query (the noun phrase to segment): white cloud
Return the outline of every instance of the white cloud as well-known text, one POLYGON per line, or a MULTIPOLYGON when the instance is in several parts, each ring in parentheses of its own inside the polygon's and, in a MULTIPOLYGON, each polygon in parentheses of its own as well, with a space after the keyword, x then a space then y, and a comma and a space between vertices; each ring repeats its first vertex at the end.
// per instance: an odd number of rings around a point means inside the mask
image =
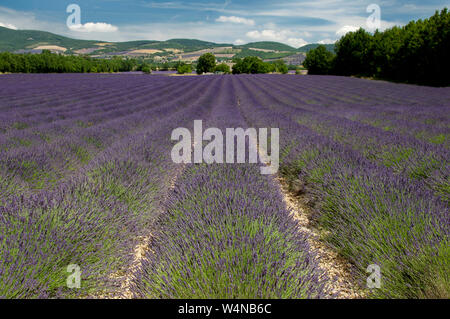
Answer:
POLYGON ((246 43, 244 40, 240 39, 236 39, 234 42, 235 45, 241 45, 246 43))
POLYGON ((298 48, 303 46, 307 44, 308 44, 308 42, 301 38, 288 38, 286 42, 289 45, 293 47, 298 48))
MULTIPOLYGON (((47 31, 79 39, 113 41, 148 40, 166 40, 170 38, 192 38, 221 43, 232 43, 238 39, 247 42, 254 40, 262 40, 277 41, 292 45, 301 44, 304 38, 311 43, 324 39, 331 39, 338 38, 335 32, 344 26, 361 26, 365 28, 368 15, 360 1, 353 2, 344 0, 324 0, 318 1, 307 0, 303 1, 282 2, 259 6, 249 13, 243 6, 224 5, 223 2, 214 4, 209 2, 204 4, 199 3, 195 5, 197 11, 218 12, 214 18, 208 21, 196 22, 187 22, 179 19, 142 23, 131 21, 127 24, 121 24, 111 28, 106 27, 107 33, 99 26, 95 26, 96 30, 88 31, 90 27, 84 25, 78 30, 68 29, 63 18, 55 20, 51 17, 37 16, 34 12, 18 11, 3 7, 0 3, 0 21, 4 24, 10 24, 20 29, 30 29, 47 31), (224 24, 213 21, 219 16, 230 17, 244 17, 248 20, 255 19, 254 25, 228 22, 224 31, 224 24), (244 36, 246 32, 258 29, 260 34, 259 39, 244 36), (283 23, 283 27, 278 27, 276 23, 280 23, 284 17, 300 18, 292 22, 283 23), (303 22, 303 18, 317 18, 327 23, 309 23, 309 19, 303 22), (273 30, 264 34, 263 30, 273 30), (118 27, 117 33, 112 31, 118 27), (281 35, 278 39, 277 32, 281 35)), ((164 0, 168 3, 154 2, 143 6, 148 7, 159 7, 192 9, 192 4, 183 3, 178 0, 164 0)), ((383 4, 386 0, 381 3, 383 18, 387 12, 396 12, 404 14, 407 9, 400 6, 388 6, 383 4)), ((409 6, 410 11, 422 15, 426 12, 434 13, 435 7, 426 8, 416 4, 417 9, 409 6)), ((381 20, 381 30, 394 25, 403 25, 404 21, 385 21, 381 20)))
POLYGON ((310 37, 314 36, 309 32, 307 31, 304 31, 300 32, 300 35, 303 37, 310 37))
POLYGON ((319 41, 316 43, 323 44, 332 44, 336 42, 336 40, 328 39, 324 39, 319 41))
POLYGON ((3 27, 15 30, 19 29, 18 28, 12 24, 6 23, 4 23, 0 22, 0 27, 3 27))
POLYGON ((114 26, 113 25, 101 22, 97 23, 89 22, 88 23, 82 24, 76 24, 69 26, 69 29, 73 31, 90 33, 91 32, 114 32, 118 31, 118 27, 114 26))
POLYGON ((360 29, 359 28, 359 27, 354 26, 350 25, 346 25, 342 27, 337 31, 336 30, 336 35, 339 36, 343 36, 348 33, 350 32, 354 32, 360 29))
POLYGON ((308 44, 308 42, 298 36, 298 32, 294 32, 290 30, 280 30, 280 31, 269 29, 260 31, 256 30, 247 32, 246 36, 254 40, 264 40, 282 42, 297 48, 302 46, 308 44))
POLYGON ((249 25, 253 26, 255 24, 254 20, 235 16, 221 16, 214 21, 218 22, 231 23, 235 23, 249 25))

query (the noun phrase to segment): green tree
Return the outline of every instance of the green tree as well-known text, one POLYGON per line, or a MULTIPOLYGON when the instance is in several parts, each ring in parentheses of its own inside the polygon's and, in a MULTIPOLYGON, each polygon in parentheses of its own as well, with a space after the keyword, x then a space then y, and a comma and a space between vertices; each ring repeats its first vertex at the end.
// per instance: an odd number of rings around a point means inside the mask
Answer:
POLYGON ((145 64, 142 64, 140 68, 142 72, 147 73, 145 74, 150 74, 152 71, 150 65, 146 64, 148 63, 143 63, 145 64))
POLYGON ((249 74, 268 73, 272 71, 273 67, 268 63, 263 62, 259 57, 252 56, 248 56, 243 59, 235 59, 236 63, 233 67, 233 69, 232 73, 234 74, 238 74, 245 73, 249 74))
POLYGON ((303 63, 304 67, 308 69, 308 73, 310 74, 323 75, 331 73, 333 69, 333 65, 335 57, 334 54, 327 50, 324 45, 319 45, 318 47, 309 51, 305 60, 303 63))
POLYGON ((188 74, 192 73, 192 68, 190 64, 183 63, 179 63, 178 67, 177 68, 177 73, 182 74, 188 74))
POLYGON ((284 60, 280 59, 278 60, 277 60, 272 63, 274 72, 278 72, 283 74, 287 74, 288 72, 288 67, 285 63, 284 60))
POLYGON ((110 60, 94 59, 84 56, 65 56, 58 54, 54 54, 47 50, 43 50, 41 54, 22 54, 0 53, 0 72, 46 73, 83 72, 115 72, 130 71, 134 69, 137 64, 136 60, 132 59, 114 58, 110 60))
POLYGON ((231 73, 231 69, 230 69, 229 65, 226 64, 226 63, 222 63, 218 65, 215 68, 215 72, 221 72, 225 74, 229 74, 231 73))
POLYGON ((336 42, 335 47, 336 56, 335 63, 335 69, 338 74, 343 75, 362 75, 371 76, 374 72, 372 63, 370 63, 371 59, 371 51, 373 36, 361 28, 355 32, 350 32, 343 36, 340 40, 336 42))
POLYGON ((206 53, 201 56, 200 57, 197 64, 197 71, 196 69, 197 74, 201 74, 205 73, 214 72, 214 71, 216 64, 216 60, 215 56, 211 53, 206 53))

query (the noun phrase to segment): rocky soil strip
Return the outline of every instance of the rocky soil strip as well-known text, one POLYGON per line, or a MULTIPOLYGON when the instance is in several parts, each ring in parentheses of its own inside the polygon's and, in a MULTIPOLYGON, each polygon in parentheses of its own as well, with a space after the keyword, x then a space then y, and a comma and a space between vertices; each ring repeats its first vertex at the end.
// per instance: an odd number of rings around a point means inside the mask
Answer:
POLYGON ((288 209, 292 212, 293 216, 298 223, 300 231, 307 235, 308 241, 312 249, 316 252, 319 265, 328 275, 331 279, 327 285, 331 292, 330 297, 341 299, 355 299, 364 297, 364 292, 359 288, 352 275, 352 265, 342 257, 334 250, 325 244, 320 238, 319 232, 312 224, 310 217, 311 215, 310 208, 297 197, 296 197, 289 191, 287 182, 281 176, 273 179, 278 186, 288 209))
MULTIPOLYGON (((352 299, 363 298, 364 294, 358 286, 352 276, 352 265, 331 248, 321 241, 319 232, 312 224, 310 217, 312 215, 308 206, 301 201, 290 192, 288 184, 283 178, 276 176, 273 181, 283 197, 286 207, 292 214, 294 218, 298 223, 300 231, 306 235, 309 244, 311 248, 316 254, 319 267, 327 274, 330 279, 327 284, 330 292, 330 298, 347 299, 352 299)), ((261 150, 256 140, 254 145, 258 145, 258 153, 263 159, 261 150)), ((240 105, 240 100, 238 99, 237 104, 240 105)))

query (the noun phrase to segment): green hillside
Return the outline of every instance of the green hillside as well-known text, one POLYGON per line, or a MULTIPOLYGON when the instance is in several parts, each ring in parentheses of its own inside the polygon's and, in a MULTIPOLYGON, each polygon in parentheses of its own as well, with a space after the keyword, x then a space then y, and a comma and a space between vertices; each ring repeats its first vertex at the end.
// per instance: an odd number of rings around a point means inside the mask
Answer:
POLYGON ((111 43, 97 52, 116 52, 139 49, 162 49, 171 48, 181 50, 185 52, 189 52, 213 47, 224 46, 224 44, 220 44, 192 39, 173 39, 165 41, 148 41, 146 40, 140 41, 118 42, 114 43, 102 41, 84 40, 73 39, 43 31, 25 30, 16 30, 0 27, 0 51, 12 51, 32 49, 41 45, 54 45, 63 47, 69 50, 69 53, 75 50, 93 48, 97 47, 97 43, 111 43))
POLYGON ((56 45, 70 49, 71 48, 75 50, 79 49, 92 47, 97 41, 77 40, 54 34, 49 32, 30 30, 12 30, 4 27, 0 27, 0 51, 14 51, 24 49, 30 49, 42 45, 56 45))
POLYGON ((276 42, 266 41, 261 41, 263 42, 259 42, 247 43, 249 44, 239 46, 239 47, 246 48, 254 48, 267 50, 282 51, 288 51, 292 52, 297 50, 296 49, 288 45, 276 42))
MULTIPOLYGON (((312 44, 308 44, 299 48, 297 51, 306 53, 316 48, 322 44, 314 43, 312 44)), ((324 45, 328 51, 333 52, 334 52, 334 49, 335 45, 333 44, 324 44, 324 45)))
MULTIPOLYGON (((109 42, 101 41, 72 39, 64 36, 54 34, 49 32, 32 30, 16 30, 0 27, 0 52, 8 51, 11 52, 26 52, 40 46, 58 46, 67 49, 66 54, 72 54, 79 50, 78 53, 100 56, 117 55, 126 55, 131 51, 135 50, 150 49, 161 50, 168 49, 179 50, 185 53, 193 52, 220 47, 232 47, 231 52, 235 53, 235 58, 243 58, 247 56, 257 56, 265 60, 284 58, 295 55, 300 52, 306 52, 318 46, 318 44, 310 44, 297 49, 285 44, 271 41, 265 41, 249 43, 244 45, 236 45, 210 42, 193 39, 172 39, 164 41, 154 41, 148 40, 121 42, 109 42)), ((160 56, 169 59, 175 58, 175 54, 169 52, 156 53, 160 56)), ((334 49, 334 44, 325 46, 331 51, 334 49)))

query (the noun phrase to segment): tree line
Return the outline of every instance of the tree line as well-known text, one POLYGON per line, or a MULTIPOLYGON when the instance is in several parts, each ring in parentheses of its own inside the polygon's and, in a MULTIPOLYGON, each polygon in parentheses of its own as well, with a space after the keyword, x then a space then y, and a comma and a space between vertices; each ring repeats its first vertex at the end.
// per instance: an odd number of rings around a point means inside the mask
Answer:
POLYGON ((7 52, 0 53, 0 72, 7 73, 75 73, 123 72, 139 69, 142 66, 134 59, 124 59, 120 57, 115 57, 109 60, 103 59, 95 59, 84 56, 66 56, 58 54, 54 54, 47 50, 43 50, 41 54, 15 54, 7 52))
MULTIPOLYGON (((142 60, 132 59, 125 59, 121 57, 115 57, 111 59, 97 59, 86 56, 80 56, 53 54, 48 50, 44 50, 39 54, 17 54, 6 52, 0 53, 0 72, 7 73, 96 73, 117 72, 140 71, 146 73, 150 73, 157 67, 142 60)), ((288 72, 288 67, 283 60, 277 60, 273 62, 264 62, 258 57, 252 56, 234 60, 234 65, 232 69, 225 63, 217 64, 215 56, 211 53, 206 53, 200 57, 196 65, 192 65, 181 62, 163 64, 161 70, 171 68, 176 70, 181 74, 191 73, 194 66, 198 74, 209 73, 238 74, 247 73, 251 74, 276 72, 284 74, 288 72)))
POLYGON ((432 17, 424 20, 412 21, 402 27, 395 27, 388 29, 383 32, 377 31, 372 34, 361 28, 357 31, 348 33, 341 38, 335 45, 335 54, 328 51, 322 45, 309 52, 304 64, 310 74, 326 74, 350 76, 363 76, 409 83, 437 86, 450 86, 450 13, 446 7, 441 12, 437 11, 432 17))
POLYGON ((227 64, 223 63, 217 65, 215 56, 211 53, 205 53, 199 58, 196 70, 198 74, 219 72, 226 74, 232 73, 233 74, 243 74, 245 73, 250 74, 265 73, 276 72, 284 74, 288 73, 288 67, 283 60, 277 60, 273 62, 264 62, 259 57, 253 56, 249 56, 242 59, 238 58, 233 59, 234 64, 231 70, 227 64))

